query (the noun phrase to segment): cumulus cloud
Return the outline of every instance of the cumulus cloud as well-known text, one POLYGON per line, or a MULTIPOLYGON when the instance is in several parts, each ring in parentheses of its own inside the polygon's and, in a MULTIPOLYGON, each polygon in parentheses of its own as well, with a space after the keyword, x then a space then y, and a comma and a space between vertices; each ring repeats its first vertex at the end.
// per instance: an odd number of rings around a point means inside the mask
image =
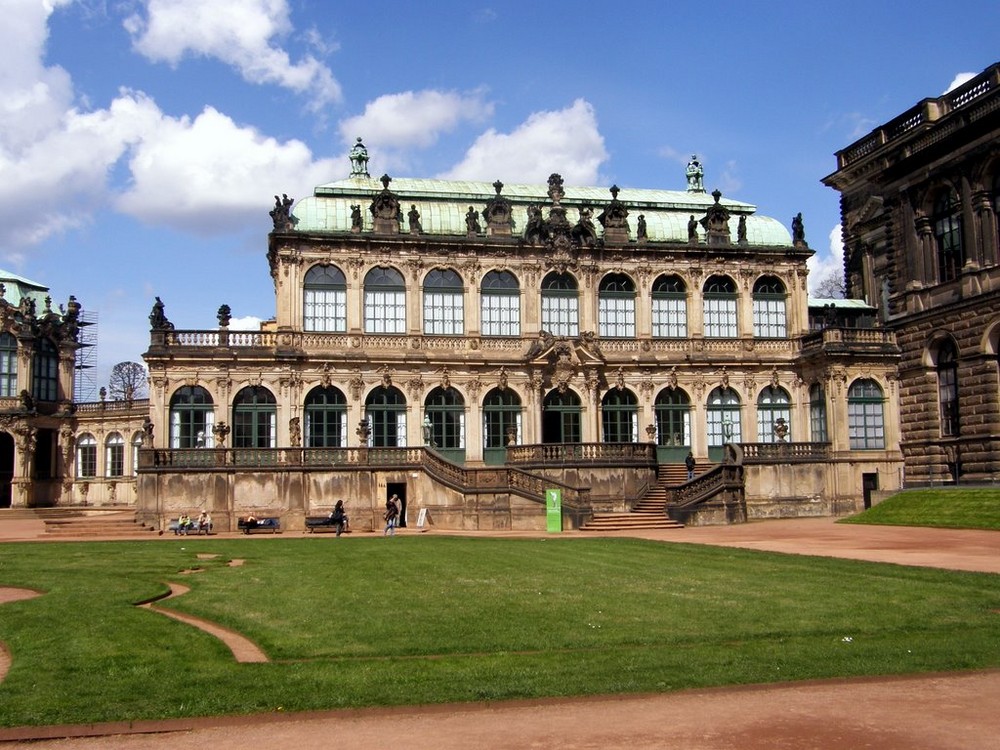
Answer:
POLYGON ((312 97, 310 107, 316 109, 341 99, 341 88, 328 67, 309 54, 294 64, 287 52, 274 42, 292 31, 287 0, 146 0, 145 16, 140 11, 129 16, 123 24, 132 37, 134 48, 148 59, 176 66, 188 55, 215 58, 236 69, 246 81, 257 84, 275 84, 312 97))
POLYGON ((237 124, 227 116, 207 106, 196 118, 171 118, 160 113, 156 123, 146 128, 145 135, 131 150, 128 164, 132 177, 131 185, 114 202, 118 209, 145 222, 166 225, 200 234, 210 234, 237 229, 248 220, 267 222, 266 211, 271 205, 269 192, 284 192, 298 198, 311 192, 313 186, 329 180, 335 166, 330 161, 314 160, 310 149, 299 140, 281 142, 261 134, 254 128, 237 124))
POLYGON ((508 182, 545 182, 551 173, 560 172, 567 184, 590 185, 597 181, 599 167, 608 157, 592 105, 579 98, 567 109, 533 113, 525 122, 509 133, 500 133, 491 128, 476 139, 461 162, 439 177, 446 179, 492 180, 500 176, 508 182))
POLYGON ((806 263, 809 271, 808 284, 810 294, 815 294, 815 290, 832 275, 843 278, 844 268, 844 250, 842 236, 842 226, 839 222, 829 233, 829 250, 825 253, 816 252, 806 263))
POLYGON ((485 101, 483 90, 466 95, 447 91, 426 90, 417 92, 410 91, 382 96, 368 103, 363 114, 343 120, 338 127, 345 143, 352 143, 355 137, 361 137, 382 149, 425 148, 434 144, 442 134, 450 132, 463 122, 480 122, 493 115, 493 105, 485 101))
POLYGON ((969 72, 963 72, 956 75, 943 94, 946 94, 966 83, 977 76, 977 73, 969 72))

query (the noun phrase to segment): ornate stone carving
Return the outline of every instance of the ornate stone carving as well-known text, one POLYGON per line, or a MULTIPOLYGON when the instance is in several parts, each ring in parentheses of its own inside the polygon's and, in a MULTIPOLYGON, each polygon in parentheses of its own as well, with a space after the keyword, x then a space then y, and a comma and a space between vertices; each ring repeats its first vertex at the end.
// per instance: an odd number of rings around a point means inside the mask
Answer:
POLYGON ((513 224, 512 209, 510 201, 500 195, 504 184, 498 180, 492 184, 497 194, 488 201, 482 213, 483 218, 487 224, 487 231, 492 236, 511 236, 513 224))
POLYGON ((273 222, 273 231, 278 232, 285 232, 290 231, 294 228, 296 221, 295 217, 291 213, 291 208, 295 200, 288 197, 286 193, 280 197, 275 194, 275 206, 269 213, 273 222))
POLYGON ((627 243, 629 239, 629 230, 627 220, 629 213, 624 203, 618 200, 619 189, 617 185, 613 185, 610 189, 612 199, 610 203, 606 205, 602 213, 598 216, 598 220, 604 228, 604 238, 605 244, 615 244, 619 245, 627 243))
POLYGON ((730 236, 729 223, 730 213, 720 202, 722 195, 720 191, 716 189, 712 194, 715 203, 707 210, 705 217, 701 219, 700 223, 705 230, 707 244, 717 246, 730 244, 730 236))
POLYGON ((387 234, 396 234, 400 232, 401 211, 399 198, 388 188, 392 178, 385 174, 380 178, 384 189, 378 193, 370 205, 369 210, 373 218, 373 228, 376 233, 387 234))

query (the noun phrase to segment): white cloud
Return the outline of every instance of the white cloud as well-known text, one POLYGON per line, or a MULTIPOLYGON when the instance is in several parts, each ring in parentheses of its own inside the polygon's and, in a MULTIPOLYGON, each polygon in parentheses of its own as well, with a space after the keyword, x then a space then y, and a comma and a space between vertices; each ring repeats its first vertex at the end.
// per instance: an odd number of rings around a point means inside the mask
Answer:
POLYGON ((132 37, 134 48, 148 59, 177 66, 186 55, 204 56, 217 59, 235 68, 246 81, 257 84, 275 84, 312 97, 311 108, 316 109, 341 99, 341 88, 328 67, 310 55, 293 64, 288 53, 274 42, 292 31, 287 0, 147 0, 145 18, 139 11, 128 17, 123 24, 132 37))
POLYGON ((115 203, 118 209, 145 222, 169 225, 181 230, 209 234, 237 229, 248 221, 256 221, 266 228, 272 193, 286 192, 294 197, 310 194, 314 186, 330 179, 334 166, 330 160, 314 161, 309 147, 297 140, 282 142, 262 135, 252 127, 236 125, 232 119, 208 106, 195 120, 159 115, 158 122, 147 128, 144 138, 133 149, 128 160, 133 182, 115 203))
POLYGON ((259 331, 263 319, 253 316, 247 316, 243 317, 233 317, 229 323, 229 329, 233 331, 259 331))
POLYGON ((946 94, 966 83, 977 76, 977 73, 970 72, 956 73, 956 75, 943 94, 946 94))
POLYGON ((578 99, 567 109, 534 113, 511 133, 499 133, 492 128, 482 134, 468 150, 462 162, 440 176, 444 179, 492 180, 500 177, 507 182, 545 182, 550 174, 557 171, 569 185, 591 185, 597 182, 599 167, 608 157, 592 106, 583 99, 578 99))
POLYGON ((842 235, 842 226, 839 222, 829 233, 829 250, 825 253, 818 252, 808 259, 807 266, 809 271, 808 280, 808 285, 810 293, 821 283, 833 273, 843 277, 844 267, 844 251, 842 235))
POLYGON ((484 101, 484 91, 475 91, 468 95, 432 90, 410 91, 382 96, 368 103, 363 114, 343 120, 338 126, 344 143, 353 143, 356 137, 361 137, 376 149, 397 150, 412 148, 426 148, 434 144, 443 133, 452 132, 461 122, 481 122, 493 115, 493 104, 484 101))

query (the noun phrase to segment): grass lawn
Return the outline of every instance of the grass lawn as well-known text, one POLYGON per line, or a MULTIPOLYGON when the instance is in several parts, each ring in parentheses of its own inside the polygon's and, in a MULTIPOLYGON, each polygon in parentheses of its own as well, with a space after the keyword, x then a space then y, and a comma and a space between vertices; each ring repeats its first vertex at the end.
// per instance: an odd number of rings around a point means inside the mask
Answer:
POLYGON ((1000 530, 1000 489, 947 488, 943 489, 925 489, 904 491, 891 497, 866 511, 843 521, 847 523, 986 529, 1000 530))
POLYGON ((0 689, 0 725, 6 726, 365 706, 659 691, 704 686, 1000 666, 1000 576, 625 539, 512 539, 426 536, 396 538, 208 539, 0 545, 0 584, 44 590, 44 597, 0 605, 0 638, 14 657, 12 667, 0 689), (191 592, 163 604, 227 625, 256 641, 273 661, 265 664, 237 664, 222 643, 195 628, 132 605, 164 591, 166 581, 190 585, 191 592), (198 560, 197 553, 218 554, 211 560, 198 560))

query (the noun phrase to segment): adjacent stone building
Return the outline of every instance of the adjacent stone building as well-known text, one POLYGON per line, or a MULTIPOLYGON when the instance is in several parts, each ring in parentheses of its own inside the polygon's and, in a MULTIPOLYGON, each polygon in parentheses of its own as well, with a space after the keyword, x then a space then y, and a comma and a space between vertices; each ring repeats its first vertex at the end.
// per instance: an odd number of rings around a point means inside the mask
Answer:
POLYGON ((1000 205, 1000 64, 995 64, 967 83, 939 97, 925 99, 837 154, 838 169, 823 181, 840 192, 848 296, 862 300, 878 310, 880 321, 895 333, 901 352, 899 375, 901 439, 907 485, 997 480, 1000 476, 1000 389, 998 385, 998 355, 1000 351, 1000 246, 998 228, 1000 205))

